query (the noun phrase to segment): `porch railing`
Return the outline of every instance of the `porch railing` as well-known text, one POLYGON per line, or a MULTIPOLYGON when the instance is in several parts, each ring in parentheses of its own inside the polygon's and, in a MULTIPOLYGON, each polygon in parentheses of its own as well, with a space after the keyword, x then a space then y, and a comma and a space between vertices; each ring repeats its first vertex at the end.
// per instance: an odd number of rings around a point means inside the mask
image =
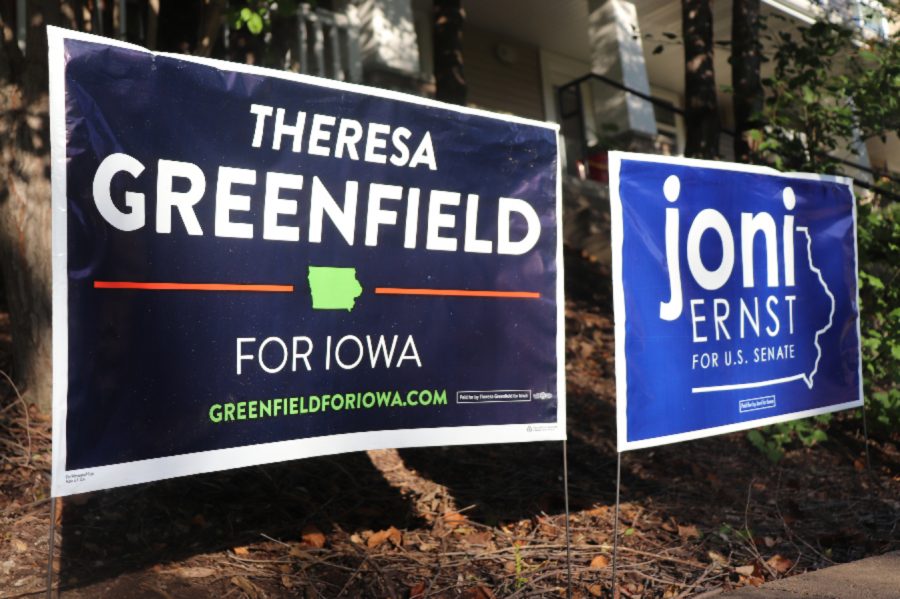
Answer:
MULTIPOLYGON (((359 48, 359 28, 354 5, 350 6, 345 14, 312 7, 306 3, 300 3, 297 9, 296 18, 297 40, 290 54, 297 53, 290 60, 300 72, 343 81, 358 82, 362 81, 362 66, 359 48)), ((139 43, 145 43, 145 17, 149 8, 144 0, 98 0, 93 3, 93 8, 89 15, 91 31, 100 35, 114 36, 139 43)), ((26 48, 27 25, 26 20, 27 0, 16 0, 16 31, 18 43, 23 53, 26 48)))
POLYGON ((343 81, 358 82, 362 80, 362 72, 359 48, 359 27, 353 12, 342 14, 312 7, 306 3, 298 6, 297 21, 297 56, 300 72, 343 81))
POLYGON ((658 130, 657 138, 645 140, 660 154, 680 154, 682 142, 678 124, 684 112, 668 101, 634 90, 610 78, 591 72, 558 88, 557 93, 561 130, 565 145, 566 168, 569 173, 580 178, 589 178, 603 183, 607 182, 606 153, 611 150, 629 149, 622 124, 604 112, 604 108, 613 97, 622 94, 650 104, 653 109, 658 130))
MULTIPOLYGON (((608 119, 597 108, 596 98, 613 93, 626 94, 652 105, 660 133, 655 140, 651 140, 655 152, 661 154, 680 154, 681 150, 676 127, 668 128, 667 124, 673 124, 684 115, 684 111, 666 100, 639 92, 605 76, 589 73, 558 88, 557 95, 565 157, 564 167, 569 174, 582 179, 592 179, 601 183, 608 183, 607 151, 632 148, 623 145, 621 124, 608 119)), ((864 189, 873 189, 872 180, 882 176, 900 183, 900 175, 873 170, 866 165, 830 156, 843 165, 844 174, 852 177, 856 185, 864 189)), ((720 155, 726 159, 732 159, 733 131, 726 128, 720 128, 720 155)), ((879 192, 895 201, 900 200, 900 196, 890 192, 879 192)))

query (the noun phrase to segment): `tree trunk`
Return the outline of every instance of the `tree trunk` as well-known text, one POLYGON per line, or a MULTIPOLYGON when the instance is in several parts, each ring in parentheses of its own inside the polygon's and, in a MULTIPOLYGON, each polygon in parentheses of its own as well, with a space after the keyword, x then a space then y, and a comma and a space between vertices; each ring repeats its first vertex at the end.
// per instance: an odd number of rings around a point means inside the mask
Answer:
POLYGON ((761 55, 761 45, 759 41, 759 20, 760 0, 733 0, 732 35, 732 52, 731 56, 733 99, 735 126, 734 149, 736 161, 750 163, 755 161, 754 144, 749 136, 751 131, 761 127, 761 114, 763 107, 763 92, 760 75, 761 55))
MULTIPOLYGON (((48 413, 52 402, 51 258, 50 151, 46 25, 61 23, 59 4, 52 0, 34 0, 28 3, 27 46, 23 70, 7 69, 14 74, 3 83, 0 92, 0 258, 12 326, 15 377, 29 401, 48 413)), ((11 53, 5 50, 3 58, 9 60, 11 53)))
POLYGON ((148 0, 147 28, 146 39, 146 47, 151 50, 156 50, 158 42, 158 34, 160 7, 160 0, 148 0))
POLYGON ((197 45, 194 52, 197 55, 207 57, 211 56, 221 29, 226 7, 225 0, 204 0, 204 5, 201 17, 201 21, 197 39, 197 45))
POLYGON ((433 8, 434 24, 434 72, 436 84, 436 98, 442 101, 462 105, 466 105, 467 89, 464 76, 462 43, 465 12, 461 5, 461 0, 434 0, 433 8))
POLYGON ((719 123, 713 57, 713 26, 711 6, 711 0, 682 0, 683 32, 685 60, 685 121, 687 137, 685 151, 686 156, 711 159, 718 156, 719 123))
MULTIPOLYGON (((29 0, 27 4, 27 44, 24 59, 18 49, 11 24, 13 2, 0 0, 0 145, 0 265, 12 324, 14 377, 29 401, 48 413, 52 405, 52 308, 50 142, 46 25, 51 24, 77 29, 81 24, 83 1, 29 0)), ((207 53, 215 43, 215 24, 220 22, 223 0, 206 0, 200 16, 208 32, 202 53, 207 53)), ((158 16, 159 0, 149 0, 151 16, 158 16)), ((151 22, 149 45, 155 45, 157 23, 151 22)))

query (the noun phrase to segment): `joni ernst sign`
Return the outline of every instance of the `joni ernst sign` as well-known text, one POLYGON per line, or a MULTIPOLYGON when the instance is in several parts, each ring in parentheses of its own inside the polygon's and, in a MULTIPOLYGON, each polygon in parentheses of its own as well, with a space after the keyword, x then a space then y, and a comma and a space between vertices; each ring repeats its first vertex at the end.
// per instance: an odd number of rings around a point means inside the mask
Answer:
POLYGON ((111 40, 50 28, 53 213, 54 347, 54 496, 268 462, 371 448, 563 439, 565 435, 559 178, 556 126, 442 104, 412 96, 294 74, 190 57, 158 54, 111 40))
POLYGON ((610 178, 615 318, 618 433, 618 450, 635 449, 744 429, 862 405, 855 205, 849 178, 781 173, 762 167, 613 152, 610 156, 610 178))

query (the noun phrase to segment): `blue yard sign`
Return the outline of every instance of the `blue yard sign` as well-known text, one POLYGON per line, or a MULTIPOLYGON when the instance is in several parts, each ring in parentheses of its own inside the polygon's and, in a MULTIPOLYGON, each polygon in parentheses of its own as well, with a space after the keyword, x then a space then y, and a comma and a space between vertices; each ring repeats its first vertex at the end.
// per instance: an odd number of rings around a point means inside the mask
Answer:
POLYGON ((248 465, 372 448, 563 439, 565 435, 559 174, 556 126, 308 76, 191 57, 161 54, 107 39, 50 28, 53 219, 54 399, 53 496, 248 465))
POLYGON ((610 170, 619 450, 635 449, 755 427, 862 405, 855 205, 849 178, 781 173, 763 167, 614 152, 610 154, 610 170))

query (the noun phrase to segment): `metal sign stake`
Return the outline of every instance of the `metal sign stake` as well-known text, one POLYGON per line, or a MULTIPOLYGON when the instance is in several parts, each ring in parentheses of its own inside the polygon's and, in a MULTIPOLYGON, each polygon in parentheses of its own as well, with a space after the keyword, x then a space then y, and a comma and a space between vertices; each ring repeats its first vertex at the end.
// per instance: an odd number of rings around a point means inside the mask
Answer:
POLYGON ((47 571, 47 593, 46 595, 47 599, 52 599, 54 571, 53 564, 55 549, 56 510, 57 497, 51 497, 50 507, 51 517, 50 521, 49 544, 47 571))
POLYGON ((861 406, 862 414, 862 418, 864 437, 864 443, 866 464, 867 472, 871 475, 872 471, 870 457, 869 442, 869 438, 867 428, 867 423, 866 408, 865 403, 861 406))
POLYGON ((618 531, 620 512, 620 494, 621 472, 621 453, 617 453, 617 465, 616 488, 616 497, 614 521, 614 536, 613 559, 612 582, 612 595, 613 599, 617 597, 616 590, 617 572, 618 550, 618 531))
POLYGON ((572 576, 571 553, 570 517, 569 502, 568 474, 567 457, 567 441, 563 440, 562 444, 563 452, 563 471, 565 515, 566 560, 567 566, 567 591, 566 595, 567 599, 571 599, 572 595, 572 576))

